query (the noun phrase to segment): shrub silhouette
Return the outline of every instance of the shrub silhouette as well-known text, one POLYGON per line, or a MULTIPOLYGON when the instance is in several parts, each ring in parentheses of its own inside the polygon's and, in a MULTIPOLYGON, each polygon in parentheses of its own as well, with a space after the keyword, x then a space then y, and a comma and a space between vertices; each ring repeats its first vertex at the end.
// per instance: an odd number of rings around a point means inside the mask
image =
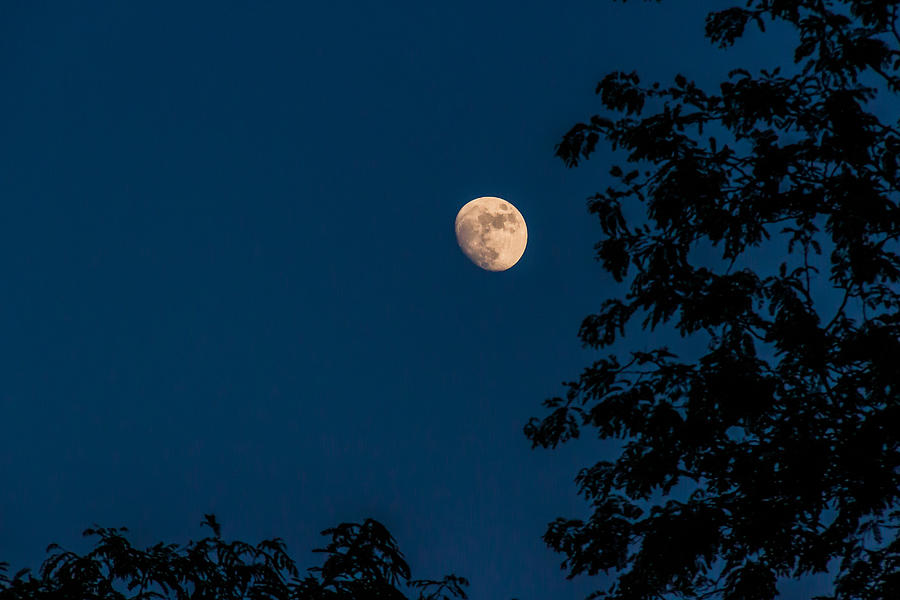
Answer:
POLYGON ((152 598, 183 600, 403 600, 408 597, 396 587, 401 582, 419 590, 417 600, 445 600, 467 597, 463 589, 469 582, 464 578, 449 574, 441 580, 410 580, 410 570, 394 539, 383 525, 374 519, 366 519, 362 524, 344 523, 321 532, 332 540, 325 548, 312 551, 328 554, 322 566, 308 569, 309 574, 302 577, 279 538, 262 541, 255 546, 239 541, 226 541, 221 536, 221 527, 214 515, 206 515, 202 524, 210 528, 214 535, 183 546, 159 543, 144 550, 136 549, 123 535, 127 528, 90 528, 83 535, 99 538, 94 549, 82 556, 51 544, 46 551, 54 553, 43 563, 37 579, 25 568, 11 578, 6 575, 7 563, 0 563, 0 600, 148 600, 152 598))

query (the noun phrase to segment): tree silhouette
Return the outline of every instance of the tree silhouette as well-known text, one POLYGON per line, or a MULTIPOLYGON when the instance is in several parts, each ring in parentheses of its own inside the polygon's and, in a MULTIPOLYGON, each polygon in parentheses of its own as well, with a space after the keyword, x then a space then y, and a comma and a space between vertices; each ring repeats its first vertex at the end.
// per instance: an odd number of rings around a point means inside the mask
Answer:
POLYGON ((214 515, 206 515, 202 524, 211 528, 214 535, 181 547, 159 543, 144 550, 135 549, 122 534, 127 528, 96 528, 84 530, 84 536, 100 537, 95 548, 82 556, 51 544, 46 551, 55 551, 42 565, 37 579, 25 568, 10 578, 5 574, 7 563, 0 563, 0 600, 148 600, 152 598, 187 600, 404 600, 406 596, 396 587, 400 581, 419 590, 417 600, 447 600, 467 597, 462 587, 468 585, 467 579, 450 574, 439 580, 410 580, 410 570, 394 539, 383 525, 374 519, 366 519, 362 524, 344 523, 321 532, 333 538, 326 548, 312 550, 328 554, 322 566, 308 569, 310 574, 301 577, 281 538, 265 540, 255 546, 239 541, 226 542, 221 536, 221 527, 214 515))
POLYGON ((706 336, 709 348, 698 360, 682 360, 669 348, 609 355, 589 365, 561 396, 544 401, 549 413, 524 427, 532 446, 555 447, 592 426, 600 438, 620 438, 623 448, 614 461, 600 461, 579 473, 575 481, 592 510, 588 521, 561 518, 550 524, 543 539, 564 556, 567 575, 609 573, 612 584, 590 596, 627 600, 671 597, 758 600, 776 597, 777 580, 834 570, 832 600, 900 598, 900 538, 896 532, 900 491, 900 258, 895 251, 900 233, 898 162, 900 131, 867 110, 869 101, 883 93, 898 105, 900 59, 899 0, 748 0, 745 6, 714 11, 706 17, 706 38, 723 48, 736 42, 747 24, 789 24, 798 35, 789 77, 778 68, 755 75, 738 68, 712 94, 680 74, 671 86, 642 86, 637 73, 612 72, 595 89, 608 113, 572 127, 557 146, 557 155, 571 168, 592 154, 601 138, 626 154, 633 168, 611 167, 614 184, 589 199, 589 211, 599 218, 604 237, 596 246, 598 260, 627 291, 584 319, 578 335, 585 345, 598 350, 625 336, 626 323, 643 315, 643 329, 669 324, 684 338, 706 336), (770 270, 749 256, 757 247, 781 253, 770 270), (625 212, 642 208, 645 221, 626 220, 625 212), (709 263, 697 259, 708 247, 709 263))

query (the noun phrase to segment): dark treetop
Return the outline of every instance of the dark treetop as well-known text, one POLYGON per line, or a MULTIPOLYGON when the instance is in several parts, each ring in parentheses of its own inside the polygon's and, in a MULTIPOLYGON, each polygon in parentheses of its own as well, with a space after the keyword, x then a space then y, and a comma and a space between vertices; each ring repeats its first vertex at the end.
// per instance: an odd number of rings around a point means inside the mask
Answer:
POLYGON ((755 75, 737 68, 713 93, 679 75, 672 86, 642 86, 637 73, 613 72, 602 79, 596 90, 609 114, 572 127, 557 148, 557 155, 573 168, 603 140, 626 153, 633 170, 614 166, 609 174, 619 182, 589 200, 589 210, 599 218, 605 237, 596 245, 598 258, 617 281, 628 283, 626 295, 609 299, 581 324, 580 339, 591 348, 603 348, 624 335, 626 323, 641 312, 644 328, 673 324, 682 336, 707 335, 709 349, 696 361, 683 361, 666 347, 603 358, 586 368, 563 396, 544 401, 551 412, 525 426, 533 446, 554 447, 592 426, 601 438, 623 438, 623 449, 614 462, 602 461, 581 471, 575 481, 593 509, 588 521, 558 518, 547 530, 544 541, 564 555, 569 574, 614 572, 609 589, 594 596, 622 599, 721 597, 730 600, 775 598, 777 580, 836 570, 833 599, 900 599, 900 540, 897 536, 900 451, 900 260, 896 252, 900 223, 897 153, 900 149, 900 130, 866 109, 879 92, 895 101, 900 87, 900 35, 897 22, 898 1, 753 0, 707 15, 706 37, 723 48, 741 38, 746 25, 786 24, 797 31, 794 63, 755 75), (775 245, 782 256, 771 265, 748 261, 751 250, 775 245), (722 256, 702 266, 695 253, 712 246, 722 256), (636 224, 624 215, 638 207, 645 208, 646 221, 636 224), (692 492, 679 499, 671 498, 678 483, 692 492))
POLYGON ((83 535, 99 537, 96 547, 85 555, 63 550, 53 544, 47 549, 54 552, 44 563, 37 579, 25 568, 11 578, 4 574, 6 564, 0 562, 0 600, 72 600, 79 599, 114 600, 148 600, 155 598, 182 600, 405 600, 407 596, 397 587, 399 582, 418 589, 417 600, 447 600, 467 597, 462 587, 469 584, 465 578, 449 574, 441 580, 410 580, 410 570, 396 542, 384 526, 374 519, 366 519, 362 524, 344 523, 321 532, 333 538, 326 548, 313 550, 328 554, 322 566, 308 569, 309 574, 302 578, 280 539, 264 540, 255 546, 239 541, 228 542, 221 537, 221 526, 213 515, 207 515, 203 523, 212 529, 214 535, 183 546, 159 543, 144 550, 133 547, 122 534, 126 529, 89 528, 83 535))

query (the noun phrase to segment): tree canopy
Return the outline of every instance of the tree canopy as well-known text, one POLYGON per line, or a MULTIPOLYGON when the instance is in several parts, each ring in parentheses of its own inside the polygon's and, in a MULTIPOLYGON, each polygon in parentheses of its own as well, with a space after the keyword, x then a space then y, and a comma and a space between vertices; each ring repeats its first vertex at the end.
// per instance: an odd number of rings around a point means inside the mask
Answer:
POLYGON ((640 316, 642 329, 672 326, 682 337, 707 336, 708 350, 697 360, 680 359, 676 347, 607 354, 583 370, 562 396, 546 399, 547 415, 531 419, 524 429, 533 446, 555 447, 591 427, 600 438, 621 439, 622 449, 613 462, 602 460, 580 471, 575 481, 593 513, 587 520, 560 518, 550 524, 543 539, 564 556, 567 575, 609 573, 612 584, 590 596, 626 600, 672 597, 758 600, 776 597, 778 579, 834 572, 833 600, 900 598, 900 537, 896 534, 900 488, 900 258, 896 252, 900 229, 898 162, 900 128, 874 114, 869 102, 882 93, 897 103, 900 90, 899 0, 751 0, 707 15, 704 35, 719 48, 737 43, 748 25, 788 24, 798 36, 792 59, 756 74, 737 68, 712 91, 679 74, 671 85, 643 84, 636 72, 616 71, 605 76, 595 88, 605 112, 568 130, 555 152, 571 168, 591 156, 601 141, 627 156, 608 172, 613 183, 587 201, 603 230, 596 257, 626 292, 607 299, 580 325, 579 338, 588 347, 600 350, 624 337, 626 325, 640 316), (750 253, 765 246, 781 254, 772 265, 748 260, 750 253), (632 209, 643 210, 642 223, 625 217, 632 209), (676 485, 691 492, 682 499, 673 498, 676 485), (711 247, 716 260, 703 262, 702 255, 711 247))
POLYGON ((11 578, 6 574, 7 563, 0 563, 0 600, 149 600, 154 598, 180 600, 406 600, 407 596, 397 587, 400 582, 418 590, 417 600, 447 600, 467 597, 462 587, 469 584, 465 578, 450 574, 439 580, 411 580, 409 568, 394 539, 383 525, 374 519, 367 519, 362 523, 344 523, 321 532, 332 537, 326 548, 312 550, 328 555, 321 567, 313 567, 302 577, 280 538, 265 540, 255 546, 239 541, 227 541, 221 537, 221 527, 214 515, 207 515, 202 524, 212 528, 213 535, 183 546, 159 543, 144 550, 136 549, 123 535, 127 528, 90 528, 83 535, 99 538, 94 549, 83 556, 51 544, 46 551, 54 553, 43 563, 37 578, 24 568, 11 578))

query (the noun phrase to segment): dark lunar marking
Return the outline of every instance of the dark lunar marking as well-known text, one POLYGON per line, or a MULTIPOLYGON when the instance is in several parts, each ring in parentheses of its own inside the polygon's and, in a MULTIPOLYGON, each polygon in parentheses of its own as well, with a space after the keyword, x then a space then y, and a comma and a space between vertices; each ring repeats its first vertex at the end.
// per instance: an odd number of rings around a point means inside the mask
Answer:
POLYGON ((478 249, 475 256, 477 264, 482 267, 485 268, 493 266, 493 262, 499 257, 499 253, 496 251, 483 244, 478 249))
POLYGON ((495 214, 483 213, 478 216, 478 220, 486 230, 490 228, 499 229, 503 229, 505 222, 515 223, 515 217, 511 214, 495 214))

